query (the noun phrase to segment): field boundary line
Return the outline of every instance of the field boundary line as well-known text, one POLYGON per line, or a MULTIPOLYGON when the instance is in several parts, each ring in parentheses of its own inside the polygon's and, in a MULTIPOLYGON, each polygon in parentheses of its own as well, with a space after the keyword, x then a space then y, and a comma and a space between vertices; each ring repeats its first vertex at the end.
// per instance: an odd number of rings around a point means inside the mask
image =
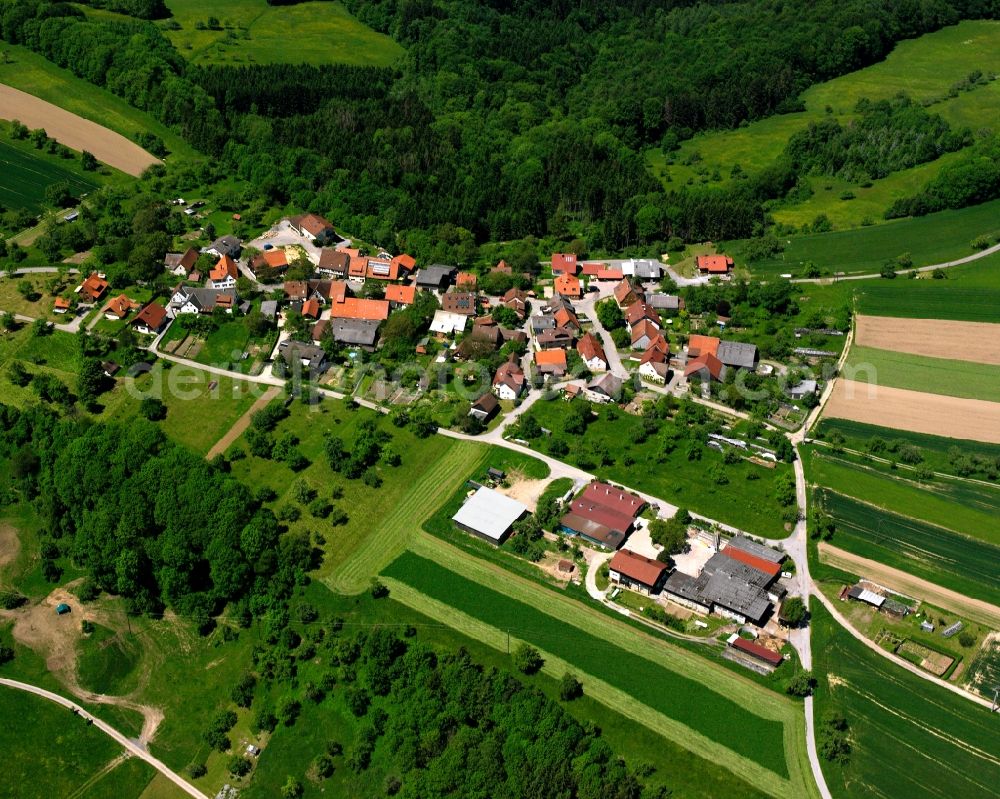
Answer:
POLYGON ((420 533, 409 547, 414 554, 430 559, 470 580, 519 601, 526 602, 557 621, 568 624, 629 652, 696 681, 718 694, 719 681, 729 681, 733 690, 725 695, 732 699, 741 699, 754 714, 769 720, 787 723, 793 714, 794 706, 790 700, 759 684, 680 646, 619 621, 580 601, 534 583, 499 566, 484 561, 425 533, 420 533), (589 619, 593 624, 582 623, 581 619, 589 619), (650 656, 651 649, 656 651, 656 658, 650 656))
MULTIPOLYGON (((639 702, 626 692, 584 672, 572 664, 549 653, 540 647, 536 647, 543 654, 544 662, 542 671, 557 679, 566 671, 574 672, 583 682, 587 695, 689 751, 732 772, 757 788, 776 797, 795 799, 801 795, 791 780, 787 780, 754 762, 715 742, 687 726, 639 702)), ((506 650, 507 633, 428 596, 398 580, 386 576, 385 580, 394 599, 500 651, 506 650)), ((520 643, 522 639, 510 636, 511 644, 520 643)))

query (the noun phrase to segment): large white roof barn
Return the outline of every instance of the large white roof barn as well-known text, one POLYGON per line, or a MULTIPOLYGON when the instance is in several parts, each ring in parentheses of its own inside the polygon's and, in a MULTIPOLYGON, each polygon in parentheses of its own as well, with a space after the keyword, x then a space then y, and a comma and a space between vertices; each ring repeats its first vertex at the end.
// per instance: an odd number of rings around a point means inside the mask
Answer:
POLYGON ((482 487, 469 497, 452 519, 459 527, 487 541, 499 545, 507 538, 514 523, 527 513, 528 509, 525 505, 490 488, 482 487))

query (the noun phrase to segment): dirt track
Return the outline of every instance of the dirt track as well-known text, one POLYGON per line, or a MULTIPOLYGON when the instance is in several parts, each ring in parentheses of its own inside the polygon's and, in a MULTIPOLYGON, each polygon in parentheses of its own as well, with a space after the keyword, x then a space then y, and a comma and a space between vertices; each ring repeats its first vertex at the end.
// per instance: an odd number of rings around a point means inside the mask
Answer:
POLYGON ((268 403, 283 391, 278 387, 271 387, 259 398, 255 402, 245 414, 235 421, 233 425, 209 451, 206 455, 206 460, 212 460, 216 455, 224 453, 229 447, 250 425, 253 414, 263 409, 268 403))
POLYGON ((929 357, 946 358, 985 364, 1000 365, 1000 325, 996 324, 927 319, 911 319, 858 315, 856 322, 856 341, 858 345, 929 357))
POLYGON ((0 118, 19 121, 31 129, 44 128, 50 137, 75 150, 88 150, 99 160, 130 175, 137 176, 150 165, 160 163, 158 159, 125 137, 102 126, 25 92, 0 83, 0 118))
POLYGON ((824 411, 825 416, 853 420, 874 425, 934 435, 1000 444, 1000 403, 979 400, 958 398, 841 379, 838 379, 824 411))
POLYGON ((972 620, 994 629, 1000 629, 1000 607, 980 600, 974 599, 907 573, 825 543, 821 542, 818 547, 821 561, 859 575, 874 582, 944 609, 963 615, 972 620))

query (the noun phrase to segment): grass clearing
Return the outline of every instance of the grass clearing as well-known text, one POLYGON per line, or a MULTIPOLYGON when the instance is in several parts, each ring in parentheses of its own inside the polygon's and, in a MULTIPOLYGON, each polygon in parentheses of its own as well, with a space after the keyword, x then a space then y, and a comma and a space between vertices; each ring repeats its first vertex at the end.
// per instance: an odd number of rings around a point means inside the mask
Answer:
POLYGON ((887 386, 963 398, 986 400, 1000 403, 1000 366, 943 358, 936 358, 855 345, 851 350, 844 368, 845 374, 850 377, 852 369, 871 377, 872 381, 887 386))
MULTIPOLYGON (((806 110, 769 117, 737 129, 704 133, 682 143, 678 151, 670 155, 671 164, 660 149, 651 150, 646 157, 653 174, 661 178, 668 190, 689 184, 730 185, 734 180, 732 169, 738 165, 746 175, 765 169, 779 157, 791 135, 830 115, 844 124, 852 118, 858 99, 889 99, 902 91, 918 101, 930 103, 928 110, 942 116, 955 127, 982 128, 985 120, 1000 119, 1000 82, 990 81, 950 97, 951 87, 976 70, 987 75, 1000 72, 1000 25, 991 20, 966 21, 914 39, 900 41, 882 62, 813 86, 800 95, 806 110)), ((916 192, 957 154, 949 154, 934 161, 892 174, 867 186, 818 175, 808 179, 815 193, 803 202, 778 206, 769 212, 777 222, 799 226, 811 222, 820 213, 826 214, 837 228, 858 227, 866 217, 881 223, 883 213, 894 198, 916 192), (853 199, 840 198, 848 190, 855 195, 853 199)))
POLYGON ((226 65, 260 63, 304 63, 313 64, 342 63, 361 66, 389 66, 406 51, 389 37, 371 29, 352 16, 340 2, 308 2, 275 7, 262 0, 216 0, 209 6, 195 0, 168 0, 167 5, 181 29, 163 31, 182 55, 194 63, 226 65), (220 20, 218 29, 208 29, 207 24, 210 15, 220 20), (201 30, 196 27, 199 22, 204 24, 201 30))
POLYGON ((817 604, 813 610, 814 664, 819 681, 816 693, 816 714, 819 721, 832 709, 843 713, 850 727, 851 759, 845 767, 821 760, 827 783, 834 797, 877 796, 887 799, 909 799, 916 796, 944 799, 952 797, 994 797, 1000 795, 1000 728, 986 710, 905 671, 867 649, 833 621, 826 609, 817 604))
POLYGON ((100 694, 123 695, 128 693, 136 687, 138 676, 135 672, 140 658, 140 651, 133 639, 102 626, 95 624, 95 631, 81 641, 78 649, 77 676, 82 686, 87 690, 100 694))
POLYGON ((810 481, 888 511, 918 519, 1000 547, 1000 530, 996 529, 995 521, 1000 515, 1000 489, 985 485, 950 479, 919 480, 913 473, 899 471, 893 472, 884 467, 861 462, 855 457, 835 454, 825 449, 803 448, 804 464, 810 481))
POLYGON ((4 50, 9 56, 7 63, 0 64, 0 82, 29 93, 106 127, 133 140, 142 132, 148 131, 162 139, 169 151, 177 157, 188 158, 197 155, 196 151, 180 136, 148 114, 134 108, 121 98, 78 77, 68 70, 59 67, 24 47, 5 43, 4 50))
POLYGON ((1000 547, 955 533, 947 529, 883 510, 828 489, 820 489, 817 493, 818 504, 835 520, 836 530, 831 543, 837 547, 910 573, 936 584, 1000 606, 1000 587, 996 578, 1000 571, 1000 547))
MULTIPOLYGON (((433 603, 452 605, 448 611, 473 619, 476 625, 492 629, 499 640, 487 642, 503 648, 506 630, 518 638, 527 640, 614 690, 628 691, 634 699, 645 704, 646 724, 652 715, 668 717, 657 722, 672 736, 682 734, 686 726, 706 736, 698 736, 699 745, 731 747, 728 763, 735 752, 745 767, 749 762, 764 763, 771 775, 756 769, 756 778, 771 780, 768 790, 785 792, 773 779, 774 775, 792 773, 793 784, 804 765, 798 761, 794 704, 740 676, 729 673, 707 659, 634 630, 570 598, 491 567, 437 540, 421 538, 414 544, 414 551, 399 558, 385 573, 388 578, 409 586, 433 603), (751 743, 735 741, 730 711, 710 718, 706 708, 727 706, 731 700, 741 705, 737 717, 759 728, 764 736, 751 743), (717 725, 728 727, 729 732, 717 731, 717 725), (725 685, 724 696, 716 692, 725 685)), ((691 739, 681 737, 682 746, 691 739)))

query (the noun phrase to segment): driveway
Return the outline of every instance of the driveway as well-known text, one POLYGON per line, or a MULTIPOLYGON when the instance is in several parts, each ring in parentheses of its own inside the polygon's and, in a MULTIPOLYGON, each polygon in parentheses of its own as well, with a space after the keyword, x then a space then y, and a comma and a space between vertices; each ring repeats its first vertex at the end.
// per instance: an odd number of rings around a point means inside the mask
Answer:
POLYGON ((283 220, 259 237, 247 243, 247 246, 263 251, 266 245, 270 245, 275 248, 298 245, 304 249, 312 263, 318 264, 320 257, 321 249, 314 244, 310 239, 297 233, 287 220, 283 220))

